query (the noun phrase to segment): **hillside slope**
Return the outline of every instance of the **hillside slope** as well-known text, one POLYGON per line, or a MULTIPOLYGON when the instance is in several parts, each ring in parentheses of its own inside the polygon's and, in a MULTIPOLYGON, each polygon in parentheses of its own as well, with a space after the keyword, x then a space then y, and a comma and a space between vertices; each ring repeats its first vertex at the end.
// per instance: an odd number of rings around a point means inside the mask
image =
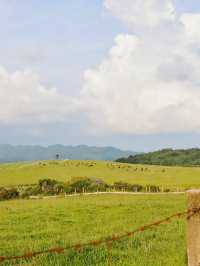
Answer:
POLYGON ((155 185, 177 191, 177 187, 179 189, 200 188, 200 167, 177 167, 155 166, 122 164, 102 161, 73 161, 67 160, 65 161, 44 161, 20 163, 0 164, 0 187, 9 186, 14 186, 22 184, 36 184, 41 179, 51 178, 58 181, 67 182, 73 177, 78 177, 99 178, 109 184, 113 184, 115 182, 126 182, 130 184, 139 184, 143 186, 150 185, 155 185))
POLYGON ((192 149, 182 150, 184 149, 178 150, 169 149, 165 149, 163 150, 157 151, 144 154, 132 155, 126 158, 122 158, 115 160, 118 162, 124 163, 141 164, 158 165, 175 166, 199 166, 200 164, 200 149, 192 149))

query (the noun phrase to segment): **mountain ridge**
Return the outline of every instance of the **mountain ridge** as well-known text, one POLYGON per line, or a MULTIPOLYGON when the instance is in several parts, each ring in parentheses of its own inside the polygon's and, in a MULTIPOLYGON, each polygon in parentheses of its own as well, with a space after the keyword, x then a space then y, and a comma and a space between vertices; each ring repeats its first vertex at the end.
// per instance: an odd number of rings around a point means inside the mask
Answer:
POLYGON ((83 160, 115 160, 120 157, 128 156, 131 154, 137 154, 133 151, 127 151, 123 150, 110 146, 101 147, 84 145, 73 146, 71 145, 64 145, 60 144, 44 146, 36 145, 20 145, 0 144, 0 163, 13 162, 23 161, 46 160, 60 159, 83 160))

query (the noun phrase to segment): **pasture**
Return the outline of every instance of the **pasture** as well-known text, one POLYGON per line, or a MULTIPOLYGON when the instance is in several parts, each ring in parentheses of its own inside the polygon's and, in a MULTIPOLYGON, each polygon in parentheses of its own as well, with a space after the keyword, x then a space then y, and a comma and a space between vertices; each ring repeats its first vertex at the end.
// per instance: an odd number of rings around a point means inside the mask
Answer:
MULTIPOLYGON (((35 200, 21 200, 0 202, 0 255, 19 255, 28 252, 42 250, 54 247, 64 247, 76 243, 83 243, 87 241, 133 230, 140 226, 156 221, 172 214, 186 209, 186 201, 185 196, 169 195, 138 196, 116 195, 102 195, 100 196, 84 196, 61 199, 35 200)), ((46 266, 52 265, 63 266, 105 266, 109 265, 116 266, 152 266, 171 265, 182 266, 186 265, 185 219, 178 219, 171 222, 145 232, 138 233, 133 237, 113 244, 109 250, 104 246, 87 248, 81 252, 73 251, 69 251, 63 254, 55 255, 47 255, 36 258, 32 260, 4 263, 1 264, 5 266, 17 265, 46 266)))
POLYGON ((109 184, 120 181, 126 182, 132 184, 151 185, 155 185, 166 188, 169 188, 176 191, 178 189, 182 190, 190 188, 200 187, 200 167, 175 167, 157 166, 139 165, 123 164, 111 162, 93 161, 42 161, 38 162, 33 162, 9 164, 0 164, 0 186, 14 186, 28 184, 33 184, 37 183, 39 179, 49 178, 61 181, 67 181, 72 177, 93 177, 100 178, 109 184))

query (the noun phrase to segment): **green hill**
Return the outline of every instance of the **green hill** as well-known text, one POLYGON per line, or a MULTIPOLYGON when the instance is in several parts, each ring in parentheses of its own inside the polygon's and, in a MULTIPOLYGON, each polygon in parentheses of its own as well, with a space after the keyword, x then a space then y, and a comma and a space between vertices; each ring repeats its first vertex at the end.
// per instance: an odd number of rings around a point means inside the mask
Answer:
POLYGON ((143 186, 152 185, 156 185, 173 191, 179 189, 200 188, 200 167, 182 167, 150 166, 138 164, 124 164, 101 161, 75 161, 67 160, 65 161, 40 161, 21 163, 0 164, 0 187, 8 187, 12 186, 36 184, 39 180, 48 178, 63 182, 67 182, 74 177, 78 177, 97 178, 102 180, 108 184, 112 184, 115 182, 126 182, 130 184, 138 184, 143 186))
POLYGON ((126 158, 121 158, 116 161, 119 162, 124 163, 141 164, 156 165, 177 166, 199 166, 200 164, 200 149, 194 148, 192 149, 186 149, 188 150, 181 149, 177 150, 169 149, 165 149, 158 151, 143 154, 133 155, 130 156, 126 158))

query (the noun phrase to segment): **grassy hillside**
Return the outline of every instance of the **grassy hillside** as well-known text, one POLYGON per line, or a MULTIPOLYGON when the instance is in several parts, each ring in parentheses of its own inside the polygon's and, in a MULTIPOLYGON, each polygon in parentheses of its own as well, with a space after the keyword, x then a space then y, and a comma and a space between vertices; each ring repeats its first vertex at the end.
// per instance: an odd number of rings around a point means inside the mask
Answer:
MULTIPOLYGON (((186 210, 185 196, 112 196, 108 195, 106 196, 96 196, 69 198, 65 199, 34 200, 24 200, 0 202, 0 255, 19 255, 25 252, 36 251, 59 246, 64 247, 79 242, 83 243, 87 241, 124 232, 131 231, 141 226, 163 218, 179 211, 186 210)), ((57 265, 62 266, 105 266, 109 265, 114 266, 142 266, 146 265, 150 266, 171 265, 182 266, 186 265, 185 219, 180 219, 143 233, 139 233, 132 238, 113 244, 108 254, 108 249, 105 247, 88 248, 83 252, 70 251, 60 255, 49 255, 36 258, 31 261, 23 261, 17 265, 42 266, 53 266, 57 265), (110 253, 110 262, 107 261, 110 253)), ((15 263, 3 263, 2 265, 7 266, 16 265, 15 263)))
POLYGON ((200 149, 177 150, 170 149, 164 149, 164 150, 142 154, 141 154, 130 156, 126 158, 121 158, 116 161, 118 162, 126 163, 139 164, 160 165, 175 166, 200 166, 200 149))
POLYGON ((156 185, 173 188, 181 188, 200 187, 200 167, 175 167, 157 166, 137 165, 114 163, 109 162, 93 161, 43 161, 41 162, 22 163, 10 164, 0 164, 0 186, 9 186, 23 184, 33 184, 37 183, 39 179, 50 178, 62 181, 66 181, 73 177, 95 177, 100 178, 110 184, 114 182, 121 181, 127 182, 131 184, 151 185, 156 185))

